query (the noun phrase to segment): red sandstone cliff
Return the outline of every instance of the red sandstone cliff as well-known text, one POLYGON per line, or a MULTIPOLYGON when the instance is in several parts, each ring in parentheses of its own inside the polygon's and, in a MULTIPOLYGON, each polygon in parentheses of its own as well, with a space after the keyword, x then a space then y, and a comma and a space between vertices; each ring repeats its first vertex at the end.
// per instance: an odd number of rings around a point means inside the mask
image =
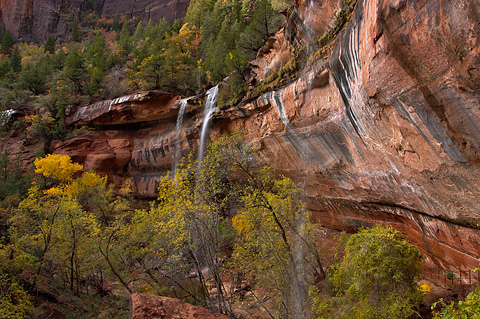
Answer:
MULTIPOLYGON (((429 259, 445 268, 455 265, 465 271, 478 265, 480 236, 478 228, 480 200, 480 49, 478 41, 480 34, 480 4, 478 0, 359 0, 351 19, 338 36, 331 55, 325 62, 318 62, 294 81, 253 101, 241 103, 213 121, 210 133, 211 137, 237 129, 248 131, 248 140, 257 146, 257 159, 263 163, 274 167, 304 187, 308 205, 318 223, 332 228, 353 230, 363 225, 368 226, 380 221, 391 224, 405 233, 410 240, 420 246, 429 259)), ((69 115, 69 124, 81 123, 98 127, 92 135, 52 144, 54 152, 68 154, 91 169, 106 173, 117 183, 127 176, 134 177, 139 194, 153 196, 156 178, 171 168, 177 103, 180 97, 142 93, 140 97, 133 96, 84 107, 69 115)), ((261 57, 277 67, 287 60, 292 46, 305 41, 308 34, 322 32, 331 21, 339 1, 322 2, 328 15, 321 18, 316 3, 299 0, 284 30, 271 40, 271 53, 261 57)), ((199 123, 193 115, 201 111, 192 104, 188 110, 186 122, 181 133, 184 152, 198 145, 199 123)), ((261 77, 265 70, 257 69, 257 74, 261 77)))
MULTIPOLYGON (((29 38, 34 34, 38 39, 43 40, 47 38, 49 34, 58 33, 62 34, 66 32, 68 21, 74 16, 79 17, 84 1, 78 0, 0 0, 0 19, 4 26, 16 37, 25 37, 29 38)), ((163 17, 171 22, 184 17, 190 0, 96 0, 96 7, 101 16, 110 19, 117 15, 120 17, 124 15, 127 19, 140 16, 146 21, 150 19, 156 23, 163 17)))

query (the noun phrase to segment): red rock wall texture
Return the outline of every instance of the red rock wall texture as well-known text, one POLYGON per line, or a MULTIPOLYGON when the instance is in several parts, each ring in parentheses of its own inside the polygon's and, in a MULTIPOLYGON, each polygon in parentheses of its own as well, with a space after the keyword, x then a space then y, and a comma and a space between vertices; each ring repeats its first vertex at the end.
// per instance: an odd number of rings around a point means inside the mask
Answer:
MULTIPOLYGON (((211 125, 210 137, 237 129, 245 130, 249 141, 257 147, 256 155, 260 162, 274 167, 297 182, 305 191, 309 208, 318 223, 332 228, 352 230, 379 222, 391 224, 405 233, 409 239, 419 245, 430 260, 445 268, 453 266, 466 270, 477 267, 480 250, 480 212, 480 110, 479 106, 480 78, 480 60, 478 39, 480 34, 480 2, 468 0, 359 0, 351 19, 338 37, 331 56, 324 62, 319 62, 294 81, 249 103, 242 103, 234 109, 225 111, 211 125)), ((122 103, 106 103, 98 109, 93 105, 69 116, 71 122, 98 125, 94 137, 58 142, 52 146, 55 152, 71 154, 89 168, 108 173, 117 183, 129 176, 134 177, 140 195, 153 195, 155 180, 171 168, 178 97, 171 97, 157 104, 146 99, 140 104, 129 98, 122 103), (136 107, 150 110, 146 112, 134 111, 136 107), (156 115, 153 122, 148 116, 148 112, 156 115), (130 118, 122 116, 128 110, 130 118)), ((288 23, 285 32, 291 43, 305 42, 306 30, 321 30, 330 19, 317 20, 310 18, 308 12, 315 5, 299 1, 295 21, 288 23)), ((202 110, 190 103, 181 136, 181 143, 184 153, 198 145, 200 117, 194 115, 202 110)), ((285 49, 284 37, 278 34, 279 48, 285 49)), ((259 75, 265 74, 265 70, 257 69, 259 75)), ((332 8, 339 6, 332 0, 332 8)))
POLYGON ((131 319, 185 319, 189 318, 204 319, 228 319, 228 316, 210 311, 204 308, 192 305, 181 300, 172 298, 142 294, 132 294, 131 319))
MULTIPOLYGON (((69 19, 73 16, 79 17, 82 6, 84 1, 80 0, 0 0, 0 20, 15 37, 23 37, 30 38, 33 34, 40 40, 46 39, 48 35, 56 33, 63 34, 66 32, 69 19)), ((120 17, 124 16, 128 19, 134 17, 140 17, 145 21, 151 20, 157 23, 161 18, 165 18, 171 22, 184 17, 190 0, 96 0, 96 7, 101 16, 110 19, 117 15, 120 17)))
POLYGON ((99 8, 102 15, 108 18, 112 18, 116 15, 121 16, 125 16, 129 18, 138 16, 142 17, 145 21, 151 20, 157 22, 164 16, 169 22, 173 22, 176 20, 184 17, 190 1, 188 0, 110 0, 98 0, 99 8))

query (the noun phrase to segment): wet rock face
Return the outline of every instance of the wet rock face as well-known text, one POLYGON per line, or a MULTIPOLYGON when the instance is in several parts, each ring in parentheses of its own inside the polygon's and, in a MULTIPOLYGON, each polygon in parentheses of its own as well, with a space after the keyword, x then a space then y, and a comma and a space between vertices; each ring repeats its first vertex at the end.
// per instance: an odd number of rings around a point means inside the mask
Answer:
POLYGON ((76 125, 86 124, 91 125, 104 125, 108 126, 131 123, 144 122, 152 122, 156 120, 163 119, 176 116, 179 97, 173 94, 160 91, 149 91, 145 92, 141 92, 116 98, 112 100, 101 101, 93 104, 80 107, 75 110, 67 110, 66 124, 69 125, 75 124, 76 125))
MULTIPOLYGON (((67 12, 76 16, 80 16, 82 7, 84 1, 78 0, 0 0, 0 17, 3 24, 9 29, 13 36, 31 38, 33 34, 40 40, 44 40, 51 34, 56 33, 63 34, 67 32, 67 22, 62 20, 61 16, 67 12)), ((115 15, 124 16, 128 19, 139 16, 145 21, 151 20, 157 22, 163 18, 171 22, 184 17, 190 0, 123 0, 119 1, 113 0, 97 0, 96 7, 100 15, 108 19, 112 19, 115 15)))
POLYGON ((215 313, 204 308, 192 305, 178 299, 142 294, 133 294, 132 296, 131 319, 164 319, 187 318, 210 319, 228 319, 229 317, 219 313, 215 313))
MULTIPOLYGON (((358 172, 372 175, 368 180, 376 180, 369 188, 381 185, 382 189, 376 188, 375 201, 393 203, 448 220, 474 224, 480 216, 472 208, 478 205, 478 162, 480 134, 478 127, 480 116, 478 93, 480 82, 464 71, 477 69, 480 65, 476 51, 476 39, 480 32, 474 9, 467 2, 435 1, 411 2, 365 1, 359 3, 353 20, 346 30, 327 65, 333 81, 339 92, 350 132, 355 135, 359 145, 358 155, 371 160, 355 163, 358 172), (457 53, 463 47, 470 51, 460 62, 457 53), (457 22, 460 16, 464 18, 457 22)), ((358 180, 364 180, 361 175, 357 175, 358 180)))
MULTIPOLYGON (((303 71, 298 79, 251 102, 239 104, 212 121, 210 133, 211 138, 236 129, 247 131, 247 140, 257 147, 256 156, 261 163, 272 166, 298 183, 305 191, 308 206, 318 223, 332 228, 351 230, 381 222, 393 225, 419 246, 429 259, 446 268, 450 266, 467 270, 478 266, 480 205, 480 119, 479 96, 480 89, 479 18, 480 3, 476 0, 429 0, 415 1, 359 0, 352 17, 338 36, 331 57, 303 71)), ((156 179, 170 169, 176 140, 175 129, 176 98, 161 106, 145 103, 146 110, 135 121, 158 108, 165 110, 149 128, 134 123, 125 124, 114 133, 113 127, 102 133, 110 155, 103 155, 91 160, 91 167, 105 163, 103 170, 114 178, 135 177, 139 194, 153 194, 156 179), (108 133, 124 142, 111 142, 108 133)), ((198 147, 198 132, 201 120, 191 104, 180 135, 183 154, 198 147)), ((290 50, 284 39, 295 45, 307 41, 304 25, 296 25, 293 31, 286 25, 284 38, 276 36, 277 41, 261 59, 270 59, 279 50, 290 50)), ((88 119, 83 113, 77 120, 90 125, 104 123, 108 117, 96 116, 88 119)), ((299 1, 297 10, 305 17, 310 4, 299 1)), ((314 19, 308 25, 325 25, 314 19)), ((288 57, 290 53, 278 52, 278 57, 288 57)), ((268 72, 257 70, 259 76, 268 72)))
POLYGON ((304 29, 311 28, 314 33, 318 35, 322 35, 326 31, 328 26, 334 21, 334 17, 336 13, 340 10, 344 1, 342 0, 326 0, 322 1, 308 0, 294 0, 294 4, 298 10, 298 14, 303 22, 303 23, 308 25, 304 29))

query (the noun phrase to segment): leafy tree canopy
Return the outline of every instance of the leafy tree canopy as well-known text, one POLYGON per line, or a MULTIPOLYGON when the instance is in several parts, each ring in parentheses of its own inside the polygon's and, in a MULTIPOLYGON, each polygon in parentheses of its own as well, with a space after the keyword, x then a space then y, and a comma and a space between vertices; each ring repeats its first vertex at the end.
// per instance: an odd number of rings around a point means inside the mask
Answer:
POLYGON ((423 258, 417 247, 406 242, 401 234, 390 226, 377 225, 368 229, 363 229, 349 238, 345 247, 345 255, 341 262, 330 268, 328 274, 330 289, 335 298, 331 299, 324 299, 321 295, 317 295, 314 309, 320 318, 409 318, 414 312, 414 308, 419 302, 419 294, 416 279, 420 272, 423 258))
POLYGON ((70 157, 56 154, 50 154, 43 158, 37 158, 34 162, 35 167, 35 172, 44 176, 58 181, 64 183, 73 179, 73 174, 83 169, 83 166, 77 163, 73 163, 70 157))

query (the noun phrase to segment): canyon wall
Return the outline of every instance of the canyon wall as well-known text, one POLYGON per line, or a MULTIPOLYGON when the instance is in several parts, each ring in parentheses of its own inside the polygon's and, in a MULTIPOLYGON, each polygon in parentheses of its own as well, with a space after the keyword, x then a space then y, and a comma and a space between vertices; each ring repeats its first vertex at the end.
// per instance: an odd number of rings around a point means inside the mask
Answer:
MULTIPOLYGON (((362 226, 370 226, 378 222, 388 223, 400 230, 425 253, 429 261, 447 269, 453 266, 467 271, 477 266, 480 252, 480 110, 479 106, 480 72, 479 36, 480 4, 478 0, 359 0, 349 21, 337 37, 330 55, 302 71, 298 78, 253 100, 243 102, 215 117, 210 130, 211 138, 238 128, 247 132, 247 140, 255 146, 257 159, 290 177, 304 189, 308 206, 318 224, 331 228, 353 231, 362 226)), ((70 155, 86 167, 109 175, 112 181, 119 184, 127 177, 134 177, 138 195, 154 196, 156 180, 170 169, 176 143, 175 124, 180 97, 161 92, 146 92, 69 110, 68 125, 90 125, 96 130, 66 141, 56 141, 51 146, 53 152, 70 155)), ((258 76, 269 72, 260 65, 277 68, 288 60, 295 45, 308 42, 332 24, 341 1, 326 1, 330 15, 321 19, 309 13, 318 3, 299 0, 284 29, 269 41, 270 48, 260 63, 251 63, 258 76)), ((184 155, 198 146, 202 107, 193 102, 197 97, 189 100, 180 143, 184 155)))
MULTIPOLYGON (((40 40, 44 40, 51 34, 63 34, 67 33, 70 21, 75 17, 81 19, 82 11, 86 1, 78 0, 0 0, 0 18, 1 22, 12 34, 16 38, 23 38, 31 40, 32 36, 36 36, 40 40)), ((123 16, 129 19, 135 17, 140 17, 145 21, 151 20, 157 23, 162 17, 171 22, 184 17, 189 4, 189 0, 95 0, 94 7, 101 17, 111 20, 116 14, 119 18, 123 16)))

